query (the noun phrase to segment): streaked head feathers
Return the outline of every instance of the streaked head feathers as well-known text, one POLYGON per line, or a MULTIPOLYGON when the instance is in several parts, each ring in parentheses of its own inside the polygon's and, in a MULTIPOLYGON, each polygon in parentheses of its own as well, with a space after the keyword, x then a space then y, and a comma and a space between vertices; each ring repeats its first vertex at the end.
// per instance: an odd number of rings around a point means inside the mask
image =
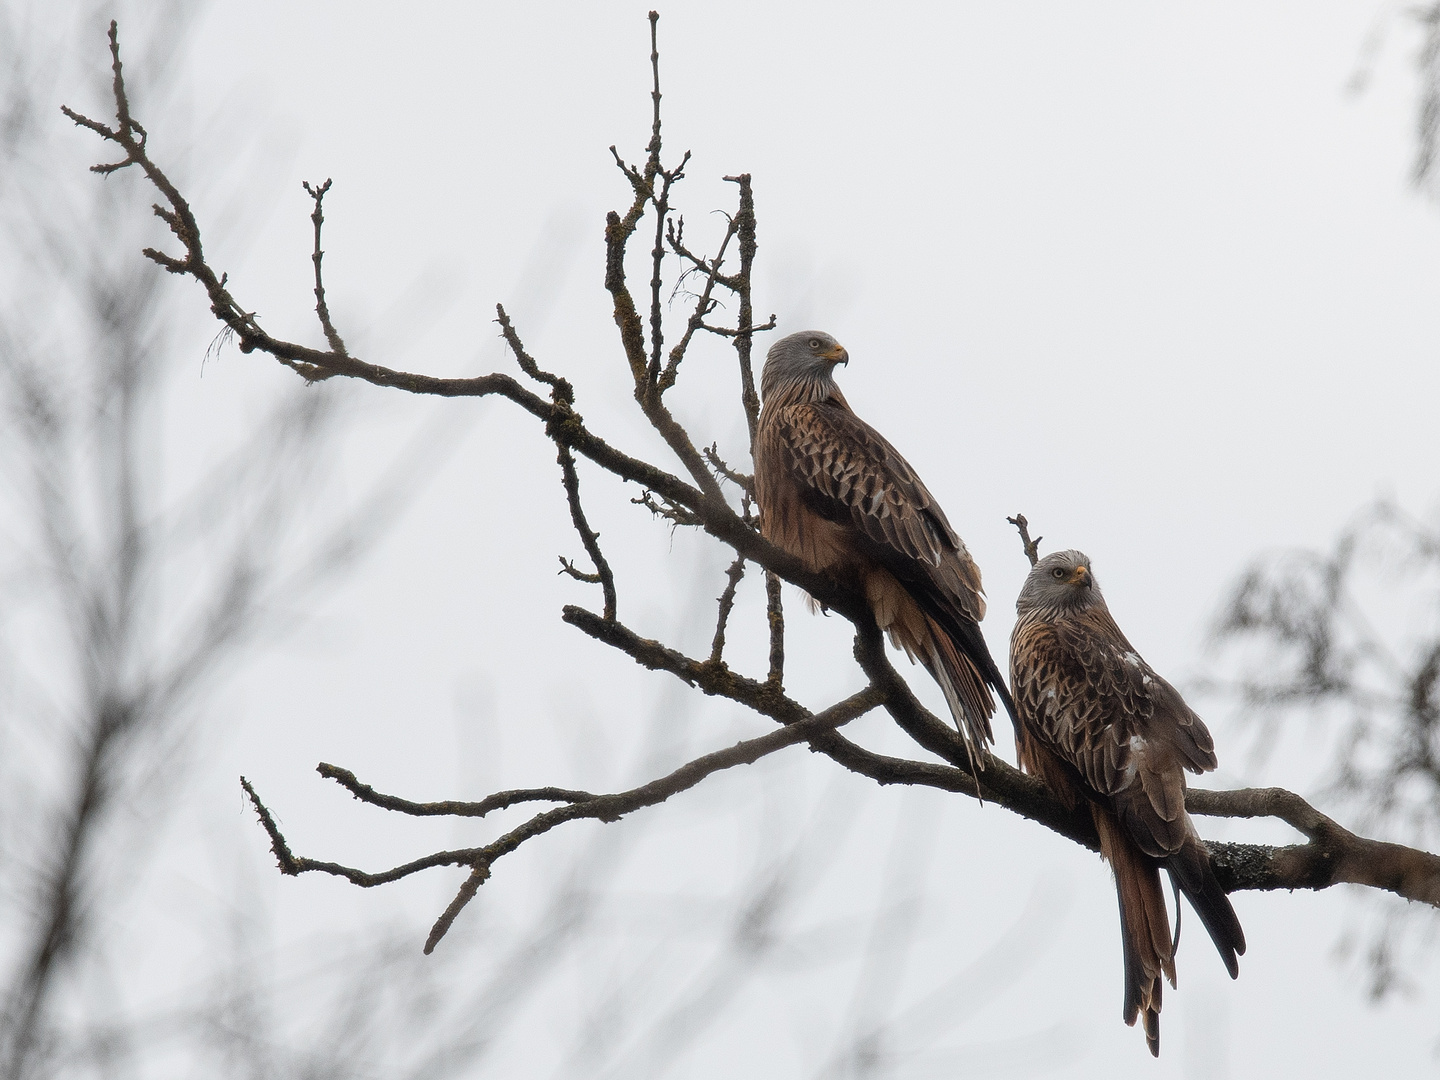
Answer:
POLYGON ((1052 553, 1039 560, 1028 576, 1017 599, 1017 612, 1022 615, 1032 612, 1058 613, 1076 611, 1104 604, 1103 596, 1093 574, 1088 556, 1076 549, 1052 553))
POLYGON ((836 364, 848 363, 848 353, 833 336, 825 332, 812 330, 791 334, 774 343, 768 351, 761 382, 762 401, 769 402, 778 396, 803 387, 807 392, 795 396, 798 400, 818 401, 827 398, 836 389, 831 375, 836 364))

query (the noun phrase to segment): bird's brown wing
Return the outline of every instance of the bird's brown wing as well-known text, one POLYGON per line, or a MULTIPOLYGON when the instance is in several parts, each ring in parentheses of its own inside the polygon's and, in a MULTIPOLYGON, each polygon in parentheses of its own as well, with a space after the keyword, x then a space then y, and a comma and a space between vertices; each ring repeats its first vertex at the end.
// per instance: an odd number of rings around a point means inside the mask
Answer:
POLYGON ((943 582, 953 573, 957 604, 970 619, 982 619, 984 612, 980 576, 964 545, 915 471, 887 440, 845 406, 831 402, 797 404, 784 409, 776 418, 776 431, 785 470, 800 483, 808 506, 829 520, 850 522, 877 546, 905 564, 922 563, 943 582))
MULTIPOLYGON (((784 407, 774 416, 774 446, 780 459, 777 465, 794 480, 806 505, 821 518, 855 528, 858 548, 893 575, 975 668, 982 681, 997 691, 1013 715, 1005 681, 989 652, 978 626, 985 612, 980 573, 960 537, 912 467, 887 440, 850 410, 841 398, 784 407)), ((991 702, 984 715, 994 710, 991 702)))
POLYGON ((1169 683, 1155 673, 1131 646, 1105 610, 1092 609, 1072 619, 1017 626, 1012 652, 1012 683, 1019 710, 1031 736, 1072 767, 1090 792, 1110 802, 1141 849, 1161 859, 1179 850, 1186 835, 1183 770, 1202 772, 1216 767, 1213 742, 1206 727, 1169 683))

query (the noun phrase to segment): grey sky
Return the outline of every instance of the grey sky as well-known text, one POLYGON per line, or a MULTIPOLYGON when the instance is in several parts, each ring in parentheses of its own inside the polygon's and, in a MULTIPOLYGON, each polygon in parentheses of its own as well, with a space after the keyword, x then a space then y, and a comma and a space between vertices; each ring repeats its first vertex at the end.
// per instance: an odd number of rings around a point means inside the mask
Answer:
MULTIPOLYGON (((734 194, 721 175, 752 172, 759 216, 758 313, 777 313, 781 333, 812 326, 835 333, 853 358, 839 377, 850 402, 919 468, 986 574, 991 651, 1003 656, 1025 562, 1005 515, 1025 511, 1045 546, 1085 549, 1125 631, 1156 668, 1179 681, 1200 671, 1204 630, 1226 583, 1256 551, 1325 541, 1360 503, 1388 491, 1416 510, 1434 506, 1440 390, 1440 212, 1409 189, 1416 37, 1398 16, 1363 97, 1344 92, 1379 6, 1369 3, 1059 4, 670 4, 660 23, 668 148, 696 153, 676 197, 697 245, 708 250, 734 194)), ((603 214, 628 197, 606 148, 639 160, 648 131, 645 4, 250 3, 217 4, 191 45, 192 128, 152 128, 151 151, 192 194, 215 263, 273 333, 319 339, 311 311, 308 202, 299 181, 335 178, 327 207, 327 285, 340 332, 362 358, 434 374, 480 373, 506 364, 490 319, 503 300, 540 365, 572 375, 586 419, 627 447, 655 452, 631 404, 601 279, 603 214)), ((222 708, 232 732, 215 767, 189 787, 197 820, 236 825, 235 774, 256 780, 305 853, 376 867, 478 834, 429 823, 391 823, 323 786, 310 769, 333 760, 387 790, 433 799, 528 783, 612 786, 632 779, 643 718, 677 700, 668 687, 559 623, 561 602, 600 603, 587 587, 555 577, 556 555, 576 556, 548 443, 503 403, 417 401, 368 387, 353 394, 366 419, 344 451, 332 494, 348 500, 423 430, 464 421, 392 537, 298 637, 243 676, 222 708)), ((857 912, 878 895, 896 820, 938 819, 919 922, 925 939, 904 974, 902 1009, 968 966, 1021 917, 1057 923, 1049 944, 975 1001, 929 1057, 899 1064, 894 1075, 1013 1075, 995 1055, 1035 1052, 1036 1075, 1183 1077, 1410 1075, 1434 1066, 1434 993, 1371 1009, 1331 948, 1356 915, 1343 894, 1236 897, 1251 946, 1234 985, 1189 919, 1157 1064, 1120 1020, 1120 945, 1109 874, 1096 858, 999 810, 934 795, 874 791, 798 749, 783 771, 792 825, 834 797, 856 804, 844 862, 807 891, 798 926, 857 912)), ((236 859, 272 898, 280 940, 388 918, 409 926, 417 946, 455 883, 445 874, 379 893, 272 874, 259 830, 239 829, 206 874, 191 864, 159 872, 152 917, 166 919, 222 885, 236 859)), ((678 625, 693 596, 707 603, 722 581, 713 549, 651 523, 620 488, 585 474, 588 501, 621 580, 621 606, 642 632, 697 642, 709 628, 678 625)), ((852 984, 826 972, 765 970, 674 1075, 807 1076, 835 1035, 795 1004, 852 984)), ((623 874, 629 891, 714 893, 744 867, 751 781, 725 777, 672 829, 658 818, 623 874)), ((177 439, 196 453, 246 420, 246 404, 289 373, 230 350, 176 394, 177 439)), ((693 354, 683 414, 735 459, 744 449, 727 347, 714 341, 693 354)), ((855 683, 842 626, 805 615, 791 593, 792 684, 809 703, 855 683)), ((1213 716, 1223 784, 1266 781, 1310 791, 1320 760, 1280 760, 1250 777, 1230 717, 1213 716)), ((528 1013, 504 1049, 505 1076, 549 1076, 554 1020, 528 1013)), ((546 895, 543 858, 500 865, 476 904, 520 910, 546 895)), ((762 729, 758 720, 696 702, 679 745, 710 748, 762 729)), ((197 286, 177 280, 195 314, 183 340, 198 362, 214 333, 197 286)), ((1277 840, 1284 831, 1201 822, 1206 835, 1277 840)), ((871 719, 858 728, 873 745, 900 750, 900 737, 871 719)), ((194 853, 209 834, 197 824, 172 838, 174 851, 194 853)), ((103 20, 75 47, 103 65, 103 20)), ((199 938, 154 963, 156 973, 203 946, 199 938)), ((95 159, 95 145, 74 132, 76 161, 95 159)), ((543 841, 571 851, 596 831, 543 841)), ((737 646, 757 666, 762 646, 751 636, 737 646)), ((754 581, 743 613, 758 627, 754 581)))

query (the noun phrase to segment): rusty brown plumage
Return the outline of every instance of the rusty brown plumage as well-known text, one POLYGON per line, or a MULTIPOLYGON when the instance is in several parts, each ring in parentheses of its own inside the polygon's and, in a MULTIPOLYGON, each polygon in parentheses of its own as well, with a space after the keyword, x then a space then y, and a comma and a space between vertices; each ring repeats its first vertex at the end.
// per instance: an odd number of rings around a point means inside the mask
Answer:
POLYGON ((978 628, 985 611, 980 573, 964 544, 921 479, 893 446, 852 411, 830 375, 835 365, 848 361, 848 354, 827 333, 807 332, 781 339, 769 352, 762 378, 763 407, 755 444, 755 476, 762 534, 773 543, 803 560, 809 570, 830 575, 864 595, 879 626, 914 660, 922 663, 940 685, 975 765, 983 769, 986 744, 993 739, 989 719, 996 709, 992 689, 1009 705, 1007 688, 978 628))
POLYGON ((1239 974, 1237 956, 1246 950, 1243 930, 1212 869, 1209 856, 1184 808, 1186 770, 1199 774, 1217 765, 1211 734, 1179 694, 1141 658, 1112 619, 1083 553, 1065 550, 1040 559, 1021 591, 1010 656, 1011 680, 1018 715, 1017 752, 1022 767, 1041 778, 1069 808, 1088 804, 1100 838, 1102 854, 1114 871, 1120 909, 1125 973, 1124 1020, 1133 1025, 1141 1015, 1150 1051, 1158 1056, 1162 976, 1175 986, 1174 952, 1159 871, 1165 869, 1196 910, 1233 978, 1239 974))

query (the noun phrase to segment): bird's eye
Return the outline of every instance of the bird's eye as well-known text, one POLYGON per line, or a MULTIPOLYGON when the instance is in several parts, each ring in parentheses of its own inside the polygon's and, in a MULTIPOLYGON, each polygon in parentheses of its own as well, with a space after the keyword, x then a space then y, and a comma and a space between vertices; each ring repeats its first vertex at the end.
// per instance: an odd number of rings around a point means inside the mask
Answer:
POLYGON ((1058 579, 1063 578, 1065 575, 1064 569, 1057 567, 1052 570, 1052 576, 1058 579))
POLYGON ((821 347, 821 343, 819 339, 811 338, 808 344, 811 349, 818 349, 821 347))

